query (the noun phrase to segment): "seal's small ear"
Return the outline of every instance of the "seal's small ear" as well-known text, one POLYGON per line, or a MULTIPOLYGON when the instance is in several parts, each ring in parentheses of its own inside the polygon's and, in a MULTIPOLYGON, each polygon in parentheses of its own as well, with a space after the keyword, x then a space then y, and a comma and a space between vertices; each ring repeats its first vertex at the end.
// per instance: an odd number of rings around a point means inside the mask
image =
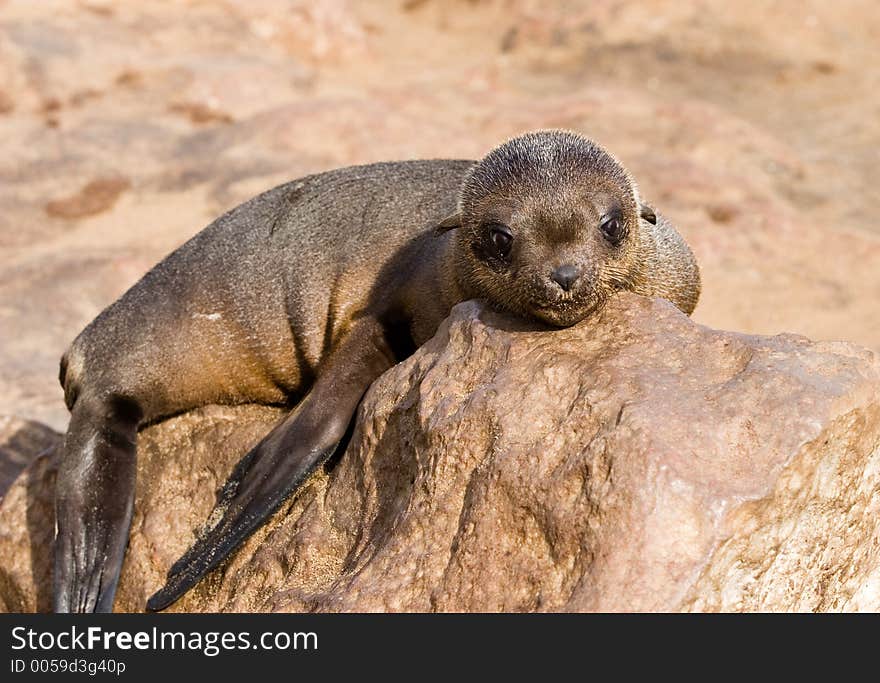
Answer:
POLYGON ((657 219, 655 211, 651 207, 646 204, 640 204, 640 217, 645 220, 652 224, 656 225, 657 219))
POLYGON ((461 226, 461 213, 456 212, 443 220, 434 227, 435 232, 439 234, 457 228, 461 226))

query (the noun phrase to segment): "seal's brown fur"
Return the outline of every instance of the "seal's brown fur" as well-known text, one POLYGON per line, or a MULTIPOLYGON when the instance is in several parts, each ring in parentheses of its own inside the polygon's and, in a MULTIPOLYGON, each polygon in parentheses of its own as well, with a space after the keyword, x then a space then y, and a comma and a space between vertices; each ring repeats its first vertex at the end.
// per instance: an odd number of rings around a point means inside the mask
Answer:
POLYGON ((157 265, 82 331, 64 356, 60 375, 71 416, 59 476, 56 502, 55 609, 61 611, 110 610, 127 539, 134 490, 136 430, 144 424, 207 403, 257 402, 295 405, 296 409, 242 460, 219 496, 217 522, 170 571, 167 586, 149 601, 153 610, 170 604, 240 544, 338 446, 366 388, 385 369, 429 338, 455 303, 474 296, 521 316, 565 326, 586 318, 619 288, 668 299, 690 314, 699 296, 699 274, 690 250, 671 225, 645 207, 627 170, 596 144, 570 131, 545 131, 518 137, 493 150, 481 162, 444 160, 383 163, 341 169, 304 178, 270 190, 225 214, 157 265), (503 229, 513 241, 503 255, 493 240, 503 229), (620 218, 611 239, 605 227, 609 216, 620 218))

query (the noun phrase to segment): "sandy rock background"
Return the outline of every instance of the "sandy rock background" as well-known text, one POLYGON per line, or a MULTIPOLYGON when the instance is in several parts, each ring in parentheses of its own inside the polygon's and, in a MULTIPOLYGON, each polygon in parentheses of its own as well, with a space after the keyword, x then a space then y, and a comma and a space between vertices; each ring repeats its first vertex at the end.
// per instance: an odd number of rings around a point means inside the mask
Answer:
MULTIPOLYGON (((823 345, 822 340, 847 340, 880 351, 880 15, 869 2, 631 2, 616 0, 0 0, 0 494, 29 458, 44 453, 4 498, 0 608, 46 610, 53 454, 68 419, 57 380, 58 357, 81 328, 167 253, 221 213, 268 187, 322 169, 384 159, 479 156, 506 137, 541 126, 575 128, 608 146, 636 174, 643 194, 679 225, 702 265, 703 293, 695 322, 749 334, 799 333, 818 343, 733 336, 785 376, 820 367, 829 383, 806 388, 794 410, 781 390, 777 412, 798 424, 754 423, 747 391, 728 443, 698 442, 722 459, 734 443, 748 456, 728 478, 742 483, 759 452, 767 467, 743 500, 699 479, 713 466, 663 480, 658 473, 676 457, 656 441, 643 445, 658 471, 629 471, 613 517, 628 531, 651 517, 637 486, 663 484, 678 512, 682 560, 591 537, 596 518, 590 500, 533 489, 513 480, 528 471, 475 468, 477 482, 493 472, 523 497, 527 513, 498 521, 530 553, 521 562, 545 562, 541 567, 514 563, 507 595, 474 594, 468 583, 483 567, 509 567, 472 545, 447 546, 443 528, 419 537, 418 515, 394 503, 408 500, 406 480, 390 480, 370 422, 351 464, 312 479, 308 490, 259 534, 223 574, 181 605, 192 609, 878 609, 876 359, 849 345, 823 345), (620 592, 589 591, 604 580, 617 586, 654 586, 623 601, 620 592), (414 570, 394 542, 417 547, 429 564, 414 570), (405 567, 398 586, 367 580, 405 567), (604 547, 600 559, 577 557, 574 548, 604 547), (566 535, 559 519, 594 520, 566 535), (358 488, 358 468, 373 464, 368 488, 358 488), (448 558, 441 582, 430 557, 448 558), (379 506, 369 487, 390 486, 379 506), (528 508, 527 500, 546 499, 553 509, 528 508), (541 537, 550 539, 551 557, 541 554, 541 537)), ((229 412, 215 408, 175 419, 144 434, 144 475, 160 479, 156 490, 144 491, 118 607, 136 610, 202 521, 229 466, 277 415, 256 406, 229 412), (187 478, 150 463, 162 453, 193 445, 187 478), (195 494, 173 520, 171 501, 195 494), (174 545, 157 547, 154 538, 174 538, 174 545)), ((445 466, 467 470, 481 451, 473 444, 457 452, 445 466)), ((719 379, 745 357, 714 350, 719 379)), ((603 425, 618 419, 611 400, 582 424, 603 425)), ((447 438, 417 424, 398 428, 430 438, 447 438)), ((489 401, 473 419, 504 413, 489 401)), ((486 518, 477 497, 461 509, 486 518)), ((458 491, 449 471, 432 481, 458 491)), ((663 536, 643 528, 642 540, 650 546, 663 536)), ((752 365, 756 384, 767 381, 766 370, 752 365)), ((391 423, 390 402, 374 406, 391 423)), ((699 381, 714 386, 710 364, 699 381)), ((679 328, 686 340, 704 334, 679 328)))
POLYGON ((508 136, 536 127, 567 126, 597 138, 630 166, 646 195, 679 224, 703 267, 704 293, 694 319, 720 328, 759 333, 796 332, 817 339, 847 339, 880 349, 880 234, 878 230, 880 121, 880 16, 869 3, 802 1, 729 3, 718 0, 631 2, 612 0, 548 3, 526 0, 230 1, 166 0, 0 0, 0 389, 0 411, 65 429, 67 417, 56 378, 58 358, 77 332, 160 258, 221 213, 263 189, 301 175, 345 164, 414 157, 477 157, 508 136))

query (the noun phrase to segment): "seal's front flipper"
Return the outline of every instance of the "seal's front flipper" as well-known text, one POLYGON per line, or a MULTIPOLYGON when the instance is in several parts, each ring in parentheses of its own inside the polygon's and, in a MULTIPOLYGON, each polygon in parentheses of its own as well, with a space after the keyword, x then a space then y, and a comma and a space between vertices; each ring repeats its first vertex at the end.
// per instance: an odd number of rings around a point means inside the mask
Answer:
MULTIPOLYGON (((205 575, 217 566, 261 525, 308 477, 325 460, 334 452, 337 443, 323 440, 320 435, 307 429, 304 424, 303 412, 306 406, 301 403, 301 408, 290 415, 248 453, 220 492, 217 503, 211 517, 220 518, 216 525, 207 529, 183 556, 169 570, 165 586, 147 601, 147 609, 151 611, 162 610, 177 600, 205 575)), ((327 434, 328 439, 335 435, 327 434)))
POLYGON ((307 478, 318 466, 332 454, 343 437, 362 397, 372 381, 393 364, 395 359, 381 324, 372 317, 356 322, 319 370, 316 382, 297 408, 252 449, 236 467, 220 493, 212 518, 221 517, 217 524, 206 531, 169 571, 165 586, 148 600, 147 609, 154 611, 162 610, 177 600, 248 538, 307 478))
POLYGON ((80 396, 73 408, 56 485, 56 534, 54 548, 53 611, 83 613, 111 611, 127 542, 131 520, 136 475, 135 442, 140 409, 130 401, 114 398, 98 400, 88 396, 80 396))

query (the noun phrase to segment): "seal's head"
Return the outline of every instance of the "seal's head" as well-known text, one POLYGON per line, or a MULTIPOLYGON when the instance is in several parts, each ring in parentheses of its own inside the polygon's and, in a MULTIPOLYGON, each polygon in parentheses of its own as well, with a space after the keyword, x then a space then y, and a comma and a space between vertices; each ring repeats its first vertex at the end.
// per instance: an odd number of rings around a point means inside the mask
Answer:
POLYGON ((650 210, 640 204, 637 187, 625 168, 611 155, 589 139, 572 132, 555 130, 528 133, 502 144, 473 166, 463 181, 457 213, 441 223, 440 229, 458 228, 458 278, 470 293, 517 315, 535 318, 556 326, 572 326, 598 309, 613 291, 627 287, 633 275, 639 238, 640 215, 650 220, 650 210))

